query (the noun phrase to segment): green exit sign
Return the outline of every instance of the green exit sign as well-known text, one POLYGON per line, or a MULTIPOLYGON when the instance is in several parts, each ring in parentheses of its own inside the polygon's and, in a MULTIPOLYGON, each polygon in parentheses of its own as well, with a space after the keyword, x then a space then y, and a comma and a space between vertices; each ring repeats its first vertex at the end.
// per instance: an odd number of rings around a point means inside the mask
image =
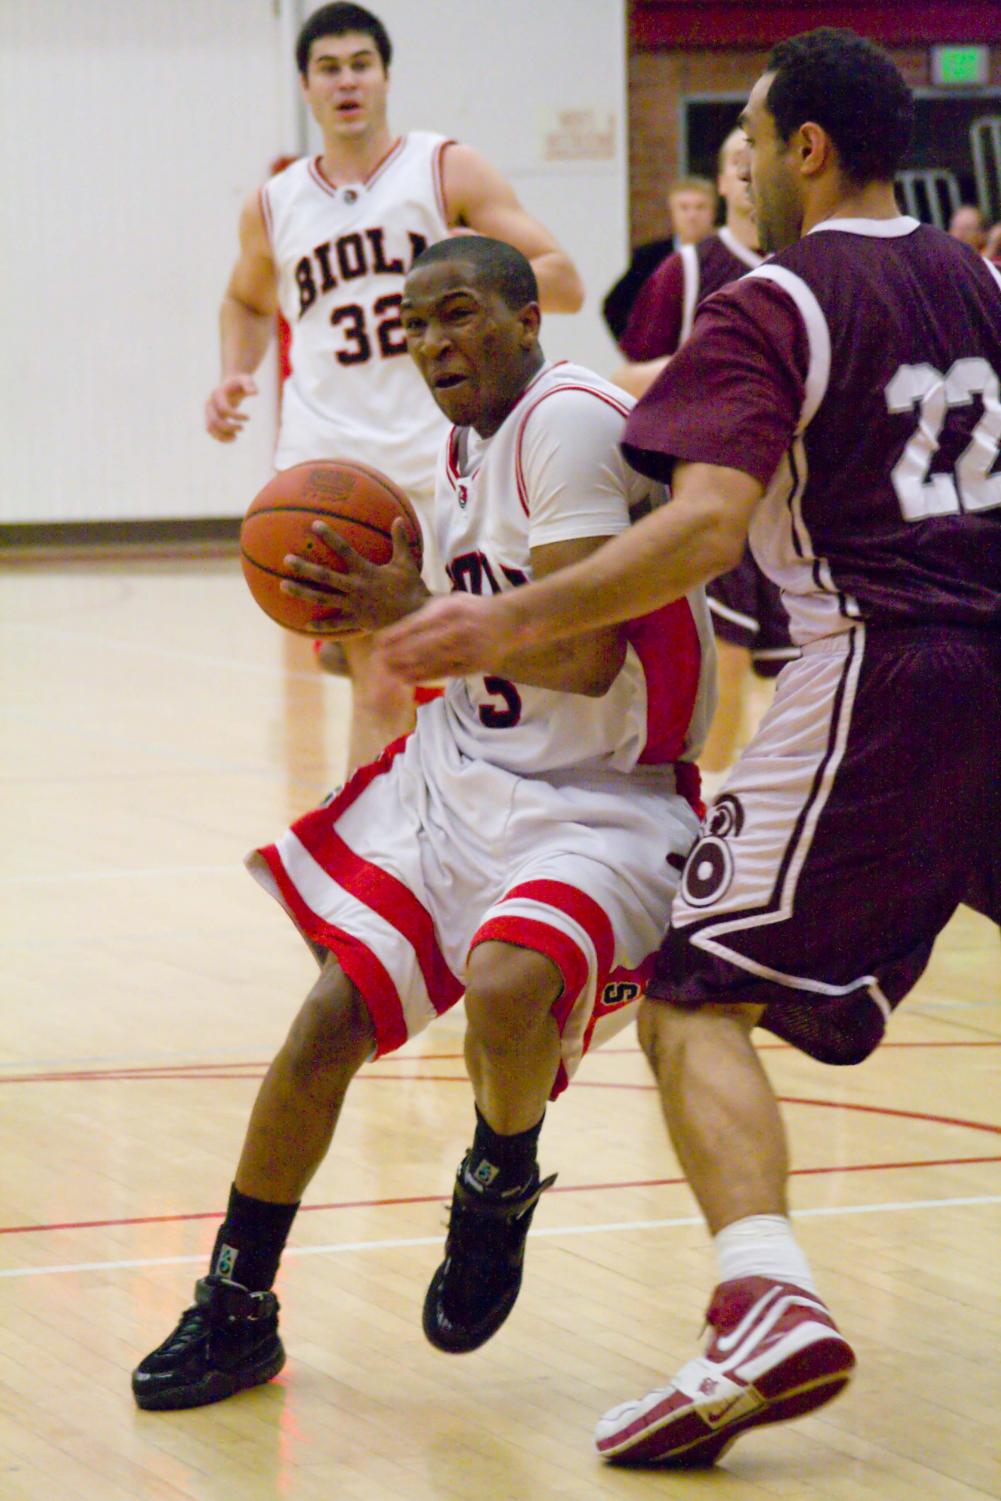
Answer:
POLYGON ((970 85, 983 85, 989 83, 990 71, 989 48, 985 45, 946 45, 933 47, 931 51, 932 69, 932 83, 943 86, 970 85))

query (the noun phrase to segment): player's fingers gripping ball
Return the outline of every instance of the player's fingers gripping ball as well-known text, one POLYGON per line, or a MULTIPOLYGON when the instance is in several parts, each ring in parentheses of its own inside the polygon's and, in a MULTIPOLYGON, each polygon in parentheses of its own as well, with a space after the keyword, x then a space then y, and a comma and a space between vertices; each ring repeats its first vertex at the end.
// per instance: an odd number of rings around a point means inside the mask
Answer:
POLYGON ((293 554, 339 573, 346 566, 311 528, 320 519, 357 553, 378 566, 388 562, 393 554, 392 524, 402 516, 416 567, 422 563, 422 540, 419 520, 405 493, 381 472, 355 461, 321 460, 297 464, 276 474, 252 501, 242 524, 240 537, 242 570, 255 601, 268 616, 287 629, 311 636, 329 631, 341 616, 341 598, 336 592, 313 582, 312 592, 328 598, 306 599, 284 593, 283 582, 302 582, 285 562, 293 554))

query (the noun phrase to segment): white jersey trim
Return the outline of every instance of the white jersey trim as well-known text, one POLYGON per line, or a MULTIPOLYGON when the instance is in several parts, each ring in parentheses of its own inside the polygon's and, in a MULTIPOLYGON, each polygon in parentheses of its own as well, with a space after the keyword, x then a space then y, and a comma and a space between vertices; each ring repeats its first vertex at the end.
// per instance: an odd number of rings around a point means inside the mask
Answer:
POLYGON ((795 303, 806 330, 809 354, 803 401, 795 441, 790 451, 795 488, 789 503, 791 522, 798 540, 798 550, 802 559, 813 558, 816 580, 826 592, 838 598, 843 616, 852 619, 860 619, 858 602, 837 587, 827 560, 816 552, 802 513, 802 497, 805 490, 808 470, 803 434, 822 403, 829 385, 831 364, 831 343, 829 326, 818 300, 812 290, 803 279, 786 268, 767 263, 748 274, 748 278, 766 279, 780 287, 795 303))
POLYGON ((796 305, 805 326, 808 340, 809 360, 804 396, 797 432, 802 433, 812 420, 825 396, 829 382, 831 363, 831 341, 827 320, 815 295, 806 282, 788 269, 770 264, 764 264, 749 273, 749 277, 757 277, 772 281, 788 294, 796 305))
MULTIPOLYGON (((889 1005, 879 991, 875 975, 863 975, 845 984, 837 985, 776 970, 736 951, 720 940, 726 933, 746 931, 791 919, 799 877, 811 849, 817 827, 844 757, 866 645, 865 626, 857 625, 848 638, 848 658, 842 680, 843 694, 835 702, 838 712, 830 749, 817 768, 819 781, 809 803, 791 858, 784 877, 776 908, 751 915, 741 913, 721 922, 711 922, 690 936, 692 944, 746 971, 788 987, 826 995, 844 995, 866 985, 879 1009, 889 1015, 889 1005), (871 994, 874 986, 881 997, 871 994)), ((784 850, 777 858, 780 866, 785 857, 784 850)), ((721 796, 731 783, 727 780, 721 790, 721 796)))
POLYGON ((1000 290, 1001 288, 1001 273, 991 260, 983 256, 984 263, 1000 290))
POLYGON ((722 603, 707 593, 707 601, 710 612, 715 615, 756 633, 761 629, 758 621, 722 603))
POLYGON ((836 218, 822 222, 812 227, 808 233, 812 234, 825 231, 837 231, 872 238, 899 238, 910 234, 920 227, 920 221, 910 216, 903 215, 888 219, 836 218))
POLYGON ((719 230, 717 236, 735 258, 746 264, 750 268, 755 269, 764 263, 764 257, 742 243, 725 224, 719 230))
POLYGON ((700 282, 699 266, 695 246, 690 244, 681 247, 678 253, 681 259, 683 275, 683 297, 682 320, 678 344, 679 349, 687 340, 691 332, 697 307, 700 282))

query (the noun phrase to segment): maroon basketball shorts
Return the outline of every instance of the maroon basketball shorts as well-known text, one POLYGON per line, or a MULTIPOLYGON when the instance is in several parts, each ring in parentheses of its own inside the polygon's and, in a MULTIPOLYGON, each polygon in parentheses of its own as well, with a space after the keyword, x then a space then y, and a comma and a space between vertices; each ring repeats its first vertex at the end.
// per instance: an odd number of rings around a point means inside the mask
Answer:
POLYGON ((791 642, 787 612, 782 604, 780 590, 758 567, 749 548, 745 547, 744 556, 736 568, 710 582, 705 588, 715 633, 718 639, 750 649, 754 673, 765 678, 775 677, 785 664, 799 655, 799 649, 791 642))
POLYGON ((1001 645, 996 632, 922 627, 912 629, 861 626, 808 645, 780 676, 773 705, 709 811, 705 831, 688 858, 648 995, 682 1005, 736 1002, 764 1005, 763 1025, 812 1056, 831 1063, 856 1063, 879 1043, 890 1014, 920 977, 937 935, 962 901, 1001 922, 1001 645))

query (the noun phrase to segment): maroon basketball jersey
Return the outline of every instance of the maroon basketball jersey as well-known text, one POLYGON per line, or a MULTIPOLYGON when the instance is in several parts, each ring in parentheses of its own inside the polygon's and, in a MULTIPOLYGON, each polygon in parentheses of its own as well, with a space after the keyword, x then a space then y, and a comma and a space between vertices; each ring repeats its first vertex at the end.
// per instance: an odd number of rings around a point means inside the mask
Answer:
POLYGON ((762 257, 743 244, 725 227, 694 245, 689 245, 668 256, 645 282, 636 300, 619 344, 629 359, 639 362, 674 354, 691 332, 696 309, 706 297, 762 263, 762 257))
POLYGON ((835 220, 819 225, 798 243, 713 297, 699 312, 692 337, 634 410, 625 432, 625 453, 639 470, 666 479, 675 459, 739 468, 767 485, 752 522, 749 541, 758 563, 782 590, 795 642, 804 642, 848 627, 853 620, 1001 626, 1001 274, 962 243, 909 217, 888 220, 835 220))

